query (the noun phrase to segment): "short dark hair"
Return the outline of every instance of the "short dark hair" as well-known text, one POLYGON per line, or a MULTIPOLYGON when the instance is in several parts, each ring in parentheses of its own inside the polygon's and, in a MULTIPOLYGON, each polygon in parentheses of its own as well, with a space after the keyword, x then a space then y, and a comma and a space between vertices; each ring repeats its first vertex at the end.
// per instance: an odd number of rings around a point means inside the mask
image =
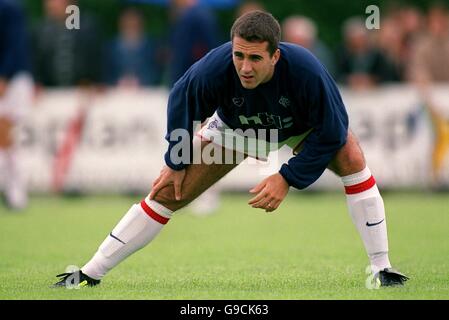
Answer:
POLYGON ((270 13, 262 11, 256 10, 247 13, 239 17, 234 23, 231 29, 231 42, 237 36, 249 42, 268 42, 268 51, 272 56, 278 48, 279 43, 281 36, 281 29, 279 23, 270 13))

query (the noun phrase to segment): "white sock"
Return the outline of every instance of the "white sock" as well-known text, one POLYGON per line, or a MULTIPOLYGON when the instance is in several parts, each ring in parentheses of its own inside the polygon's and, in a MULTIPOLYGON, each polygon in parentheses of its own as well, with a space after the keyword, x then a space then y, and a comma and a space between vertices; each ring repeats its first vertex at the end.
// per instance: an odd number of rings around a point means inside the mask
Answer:
POLYGON ((82 272, 94 279, 100 280, 107 272, 113 268, 130 255, 142 248, 152 241, 171 217, 173 212, 147 197, 139 204, 134 204, 116 226, 100 246, 98 250, 89 262, 81 268, 82 272))
POLYGON ((382 269, 391 267, 388 255, 388 242, 386 220, 383 200, 380 194, 374 179, 368 167, 360 172, 342 177, 342 181, 345 187, 349 212, 354 223, 362 239, 371 264, 371 271, 374 273, 382 269))

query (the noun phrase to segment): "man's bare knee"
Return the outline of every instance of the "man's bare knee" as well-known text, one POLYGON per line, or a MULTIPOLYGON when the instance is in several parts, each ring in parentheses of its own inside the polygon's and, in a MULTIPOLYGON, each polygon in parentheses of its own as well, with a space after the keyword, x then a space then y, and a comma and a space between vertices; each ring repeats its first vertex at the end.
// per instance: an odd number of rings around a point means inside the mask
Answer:
POLYGON ((357 141, 356 137, 349 130, 348 138, 346 143, 335 155, 329 166, 329 170, 330 169, 340 176, 344 176, 359 172, 365 168, 366 164, 364 157, 363 152, 357 141))
POLYGON ((184 207, 192 201, 191 197, 187 194, 182 193, 182 197, 180 201, 175 199, 174 186, 172 185, 168 185, 160 190, 156 195, 154 198, 154 202, 155 201, 166 208, 167 208, 172 211, 176 211, 184 207))

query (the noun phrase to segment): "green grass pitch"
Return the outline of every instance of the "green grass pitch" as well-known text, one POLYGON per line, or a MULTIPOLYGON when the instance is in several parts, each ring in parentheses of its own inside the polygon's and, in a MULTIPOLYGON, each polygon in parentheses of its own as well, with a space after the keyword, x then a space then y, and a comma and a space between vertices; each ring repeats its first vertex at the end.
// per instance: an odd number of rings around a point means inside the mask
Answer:
POLYGON ((277 211, 270 214, 251 208, 246 204, 251 195, 237 194, 224 194, 220 210, 216 214, 206 217, 196 217, 186 208, 172 219, 152 243, 123 262, 109 273, 98 287, 75 290, 48 288, 57 280, 55 275, 64 271, 67 265, 83 265, 93 254, 99 245, 131 205, 140 199, 120 196, 100 196, 81 198, 32 197, 29 209, 22 213, 11 213, 0 207, 0 299, 272 299, 449 299, 449 194, 392 193, 384 195, 387 213, 391 260, 394 266, 411 277, 406 286, 371 290, 365 288, 365 268, 368 263, 362 244, 347 212, 343 193, 291 193, 277 211))

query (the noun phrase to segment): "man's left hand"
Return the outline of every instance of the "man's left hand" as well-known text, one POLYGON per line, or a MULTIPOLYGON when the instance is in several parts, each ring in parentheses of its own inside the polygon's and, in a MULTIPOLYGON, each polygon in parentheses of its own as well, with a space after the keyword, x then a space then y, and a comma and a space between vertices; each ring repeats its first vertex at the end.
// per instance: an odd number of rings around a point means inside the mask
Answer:
POLYGON ((266 178, 254 188, 250 190, 250 193, 258 194, 250 200, 249 200, 248 204, 254 208, 258 208, 265 209, 266 212, 271 212, 276 210, 287 194, 289 189, 289 185, 288 184, 281 174, 277 173, 266 178))

